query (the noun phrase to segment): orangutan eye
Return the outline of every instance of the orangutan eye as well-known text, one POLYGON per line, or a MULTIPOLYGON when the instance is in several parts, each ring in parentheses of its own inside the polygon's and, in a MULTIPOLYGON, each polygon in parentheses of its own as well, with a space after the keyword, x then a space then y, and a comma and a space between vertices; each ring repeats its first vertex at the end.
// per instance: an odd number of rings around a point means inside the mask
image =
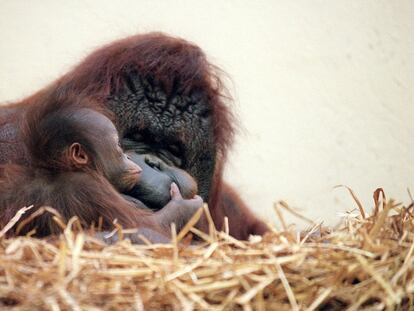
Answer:
POLYGON ((170 165, 178 167, 182 167, 183 162, 181 158, 178 156, 172 153, 170 150, 161 149, 157 151, 157 156, 169 165, 170 165))
POLYGON ((177 156, 180 155, 181 151, 178 145, 172 144, 173 145, 169 145, 168 148, 170 151, 172 153, 177 156))
POLYGON ((135 132, 137 133, 133 133, 131 136, 127 137, 131 139, 134 141, 139 142, 144 140, 145 138, 143 134, 141 133, 135 132))

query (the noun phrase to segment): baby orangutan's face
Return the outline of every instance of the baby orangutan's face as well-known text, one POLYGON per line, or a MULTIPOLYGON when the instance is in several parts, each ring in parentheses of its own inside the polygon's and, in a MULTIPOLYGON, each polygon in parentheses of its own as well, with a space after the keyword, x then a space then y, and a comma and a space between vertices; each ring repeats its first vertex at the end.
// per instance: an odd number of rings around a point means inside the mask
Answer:
POLYGON ((125 154, 120 146, 119 137, 116 129, 113 123, 105 116, 95 111, 88 109, 84 109, 80 112, 79 123, 82 129, 84 127, 84 134, 88 142, 89 146, 84 146, 77 142, 73 143, 70 147, 70 154, 74 165, 78 167, 85 166, 89 166, 93 165, 101 171, 112 185, 120 192, 128 191, 136 185, 140 176, 142 169, 125 154))
POLYGON ((121 148, 118 133, 113 123, 109 119, 102 115, 98 115, 97 125, 101 127, 101 129, 97 131, 102 133, 102 141, 98 145, 98 153, 101 159, 105 174, 108 179, 118 191, 123 192, 130 190, 136 185, 139 179, 142 169, 127 156, 121 148))

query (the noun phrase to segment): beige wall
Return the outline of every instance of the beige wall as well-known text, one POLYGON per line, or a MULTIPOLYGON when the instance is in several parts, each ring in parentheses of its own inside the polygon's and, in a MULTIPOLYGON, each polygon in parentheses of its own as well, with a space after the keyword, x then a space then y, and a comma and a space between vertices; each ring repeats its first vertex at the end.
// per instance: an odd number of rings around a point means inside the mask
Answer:
POLYGON ((236 107, 244 127, 231 158, 231 163, 226 173, 228 179, 259 214, 268 219, 275 219, 271 202, 282 199, 302 209, 306 215, 333 224, 338 218, 337 212, 355 206, 343 189, 332 190, 336 184, 345 184, 353 188, 366 206, 370 206, 372 191, 377 187, 384 187, 387 195, 408 202, 407 186, 414 192, 413 172, 414 94, 414 1, 347 0, 335 1, 83 1, 37 1, 1 0, 0 5, 0 101, 14 100, 30 94, 61 74, 99 45, 117 38, 139 32, 159 30, 184 37, 197 43, 232 77, 232 86, 236 99, 236 107))

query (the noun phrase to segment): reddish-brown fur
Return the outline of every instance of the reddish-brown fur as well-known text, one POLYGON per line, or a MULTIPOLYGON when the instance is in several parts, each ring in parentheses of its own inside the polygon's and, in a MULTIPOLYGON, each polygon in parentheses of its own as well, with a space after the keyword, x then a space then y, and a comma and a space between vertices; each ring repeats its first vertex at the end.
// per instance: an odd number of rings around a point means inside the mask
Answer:
MULTIPOLYGON (((51 91, 58 100, 74 94, 91 99, 105 107, 106 99, 111 93, 119 91, 122 87, 122 76, 125 72, 125 68, 132 68, 136 70, 143 76, 149 75, 158 82, 168 95, 176 87, 183 95, 191 89, 201 89, 207 96, 212 112, 212 120, 216 153, 214 176, 210 187, 209 206, 217 227, 222 228, 224 215, 229 218, 230 232, 233 236, 244 239, 250 234, 263 234, 267 229, 266 225, 254 216, 236 192, 223 182, 223 171, 229 149, 233 143, 235 130, 235 123, 233 115, 229 107, 225 103, 226 93, 220 79, 220 70, 206 60, 204 53, 196 46, 184 40, 175 38, 158 33, 151 33, 131 37, 111 43, 94 52, 71 71, 43 90, 13 106, 11 113, 3 113, 6 119, 11 117, 34 102, 40 101, 51 91), (170 49, 165 49, 166 44, 170 49)), ((2 138, 0 134, 0 143, 2 138)))

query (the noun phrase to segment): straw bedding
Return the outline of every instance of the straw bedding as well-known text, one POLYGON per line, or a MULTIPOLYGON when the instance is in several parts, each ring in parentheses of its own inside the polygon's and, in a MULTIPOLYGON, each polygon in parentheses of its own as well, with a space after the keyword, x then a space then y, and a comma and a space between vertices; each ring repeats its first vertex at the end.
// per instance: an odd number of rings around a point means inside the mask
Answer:
MULTIPOLYGON (((299 233, 285 225, 281 216, 281 230, 276 229, 262 238, 253 236, 249 242, 235 240, 224 232, 218 232, 211 226, 209 235, 200 233, 189 224, 181 233, 173 234, 173 243, 165 245, 132 245, 127 239, 112 245, 106 245, 90 235, 76 230, 76 219, 70 220, 61 236, 48 239, 37 239, 29 237, 5 238, 6 227, 0 233, 0 310, 7 310, 364 310, 412 310, 414 303, 414 226, 413 205, 405 206, 384 199, 383 192, 379 189, 374 193, 375 205, 369 215, 356 199, 359 210, 347 214, 341 226, 335 229, 327 230, 317 225, 307 232, 299 233), (184 234, 190 232, 202 241, 196 245, 190 245, 184 234)), ((282 216, 281 207, 290 208, 282 202, 278 207, 278 213, 282 216)), ((123 235, 119 230, 113 234, 123 235)))

